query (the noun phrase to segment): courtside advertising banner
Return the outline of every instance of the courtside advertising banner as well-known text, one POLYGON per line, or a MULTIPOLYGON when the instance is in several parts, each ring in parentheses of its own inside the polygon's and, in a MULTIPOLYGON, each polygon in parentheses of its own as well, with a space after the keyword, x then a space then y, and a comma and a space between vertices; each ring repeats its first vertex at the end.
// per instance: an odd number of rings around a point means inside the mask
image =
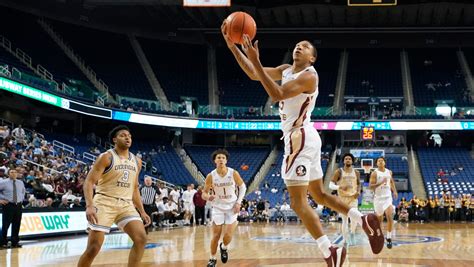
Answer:
MULTIPOLYGON (((81 232, 87 230, 87 220, 85 211, 67 211, 63 212, 23 212, 19 236, 25 236, 40 235, 60 233, 77 232, 81 232)), ((11 236, 11 225, 8 232, 8 236, 11 236)), ((2 214, 0 214, 0 222, 2 219, 2 214)))

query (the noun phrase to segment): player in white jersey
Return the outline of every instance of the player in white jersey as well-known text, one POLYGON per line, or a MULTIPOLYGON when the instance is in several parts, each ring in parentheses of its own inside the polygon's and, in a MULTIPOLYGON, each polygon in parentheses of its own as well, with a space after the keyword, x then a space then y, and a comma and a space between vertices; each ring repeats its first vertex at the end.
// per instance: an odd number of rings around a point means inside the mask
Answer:
POLYGON ((195 193, 192 188, 191 184, 190 183, 187 187, 187 190, 183 192, 182 196, 184 209, 185 214, 184 215, 184 225, 190 225, 190 220, 193 214, 193 209, 194 211, 193 204, 193 197, 195 193))
POLYGON ((392 193, 395 199, 398 199, 398 194, 394 182, 393 178, 392 173, 389 169, 385 168, 386 163, 385 158, 379 157, 376 162, 378 168, 371 174, 369 187, 374 191, 374 208, 377 215, 381 224, 383 221, 383 216, 385 213, 387 220, 387 248, 392 249, 392 241, 393 217, 394 213, 392 193))
POLYGON ((279 101, 281 122, 285 145, 284 162, 282 168, 282 175, 290 195, 292 209, 296 212, 309 232, 316 240, 328 266, 341 266, 345 259, 346 250, 332 245, 328 238, 323 232, 318 216, 307 202, 307 194, 308 190, 318 204, 329 207, 341 214, 348 214, 351 219, 361 225, 368 236, 372 250, 376 254, 380 253, 384 244, 384 240, 379 221, 374 214, 363 216, 356 208, 350 208, 336 197, 325 192, 322 181, 323 174, 320 161, 321 149, 321 140, 310 119, 318 92, 318 75, 313 66, 317 56, 316 48, 308 41, 302 41, 297 43, 293 51, 293 65, 284 64, 275 68, 264 68, 261 63, 259 57, 258 40, 253 45, 248 35, 244 34, 243 53, 230 39, 227 32, 227 21, 223 22, 221 30, 227 45, 242 69, 252 80, 260 81, 266 91, 273 101, 279 101), (282 81, 281 86, 274 81, 282 81))
MULTIPOLYGON (((329 188, 338 191, 338 197, 347 205, 352 208, 358 208, 358 198, 360 194, 361 187, 360 186, 360 173, 354 169, 352 165, 354 161, 354 156, 350 153, 345 153, 342 158, 344 164, 343 168, 337 169, 330 183, 329 188)), ((341 214, 342 220, 342 232, 345 246, 349 245, 349 223, 348 216, 341 214)), ((351 234, 354 233, 357 224, 351 221, 351 234)))
POLYGON ((216 266, 216 259, 217 247, 221 236, 223 235, 223 242, 219 244, 221 260, 225 264, 228 260, 228 246, 232 239, 233 233, 238 223, 237 217, 241 207, 241 203, 246 193, 246 186, 239 173, 235 170, 226 166, 230 154, 224 149, 220 149, 213 152, 211 157, 217 168, 207 175, 202 196, 203 199, 211 203, 213 209, 212 214, 212 229, 213 235, 210 246, 211 254, 207 267, 212 267, 216 266))

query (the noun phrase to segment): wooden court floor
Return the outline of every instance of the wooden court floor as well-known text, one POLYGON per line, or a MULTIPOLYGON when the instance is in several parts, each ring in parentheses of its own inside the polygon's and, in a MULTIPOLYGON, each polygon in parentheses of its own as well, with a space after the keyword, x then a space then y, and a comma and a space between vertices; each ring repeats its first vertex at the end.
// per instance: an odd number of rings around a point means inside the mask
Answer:
MULTIPOLYGON (((474 266, 474 224, 422 224, 414 223, 412 224, 395 224, 396 231, 393 238, 394 246, 390 251, 386 248, 378 255, 373 255, 359 226, 352 240, 353 244, 348 249, 348 257, 345 266, 448 266, 453 267, 474 266)), ((229 251, 230 261, 224 265, 219 260, 217 265, 226 267, 245 266, 326 266, 316 244, 306 232, 301 224, 254 224, 239 224, 229 251)), ((210 227, 200 226, 154 231, 149 234, 149 240, 141 266, 206 266, 209 255, 209 245, 211 234, 210 227)), ((86 245, 87 235, 42 240, 24 241, 21 249, 0 250, 0 266, 11 267, 22 266, 58 266, 62 267, 75 266, 86 245)), ((126 266, 131 241, 122 232, 108 235, 101 252, 96 259, 93 266, 109 267, 126 266)), ((338 244, 341 238, 337 231, 340 224, 331 223, 324 226, 329 238, 338 244)))

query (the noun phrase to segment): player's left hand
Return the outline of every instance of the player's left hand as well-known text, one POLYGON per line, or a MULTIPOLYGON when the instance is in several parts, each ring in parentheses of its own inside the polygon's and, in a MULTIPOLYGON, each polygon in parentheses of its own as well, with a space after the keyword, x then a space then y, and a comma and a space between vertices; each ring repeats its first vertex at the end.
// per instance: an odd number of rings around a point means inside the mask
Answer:
POLYGON ((394 192, 393 195, 394 200, 397 200, 398 198, 398 193, 396 192, 394 192))
POLYGON ((354 196, 354 199, 358 199, 360 195, 360 193, 356 193, 354 196))
POLYGON ((244 43, 243 41, 242 48, 242 49, 247 56, 250 61, 254 64, 257 64, 259 61, 259 55, 258 40, 256 41, 252 44, 252 42, 250 38, 247 34, 244 34, 243 37, 244 43))
POLYGON ((141 217, 144 223, 145 223, 144 227, 146 227, 150 225, 151 224, 151 220, 149 216, 145 213, 141 215, 141 217))
POLYGON ((241 208, 241 204, 237 203, 236 203, 233 208, 233 212, 235 213, 239 213, 241 208))

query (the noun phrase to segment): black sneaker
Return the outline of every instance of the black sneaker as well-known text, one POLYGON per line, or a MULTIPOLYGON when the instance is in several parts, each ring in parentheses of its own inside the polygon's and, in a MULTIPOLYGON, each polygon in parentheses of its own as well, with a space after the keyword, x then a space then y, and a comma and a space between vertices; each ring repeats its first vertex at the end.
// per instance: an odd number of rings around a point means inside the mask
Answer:
POLYGON ((391 238, 387 238, 386 241, 387 239, 387 248, 390 249, 392 248, 392 242, 391 238))
POLYGON ((215 267, 216 265, 217 260, 215 259, 209 259, 207 266, 208 267, 215 267))
POLYGON ((221 242, 219 246, 221 256, 221 260, 224 264, 225 263, 228 261, 228 254, 227 249, 222 249, 222 244, 221 242))

